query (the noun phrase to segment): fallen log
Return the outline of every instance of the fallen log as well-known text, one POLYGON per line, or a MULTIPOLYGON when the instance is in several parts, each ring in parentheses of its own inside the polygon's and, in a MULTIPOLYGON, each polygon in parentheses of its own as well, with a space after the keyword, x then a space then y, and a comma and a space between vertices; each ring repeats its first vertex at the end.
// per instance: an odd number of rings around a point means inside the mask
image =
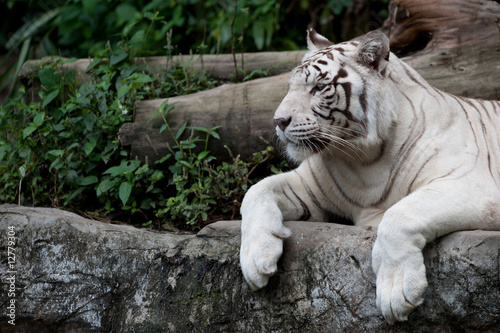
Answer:
MULTIPOLYGON (((470 97, 488 99, 500 99, 500 40, 499 35, 500 5, 494 1, 449 0, 436 2, 429 0, 393 0, 390 4, 391 14, 381 30, 391 37, 391 49, 396 52, 409 55, 402 59, 413 67, 432 85, 442 90, 453 94, 470 97)), ((192 125, 210 127, 214 125, 222 125, 220 142, 212 141, 211 150, 217 152, 224 151, 222 145, 227 144, 234 153, 241 154, 243 158, 249 159, 252 153, 262 148, 261 137, 271 141, 274 131, 272 117, 275 110, 286 93, 288 75, 281 75, 219 88, 186 96, 171 98, 168 103, 176 103, 174 110, 169 114, 174 132, 185 120, 190 120, 192 125)), ((166 133, 159 134, 158 129, 161 125, 161 119, 148 121, 164 100, 137 101, 135 108, 135 121, 122 127, 120 134, 121 144, 131 146, 132 155, 142 159, 154 160, 166 153, 166 144, 172 142, 166 133)))
MULTIPOLYGON (((209 147, 213 154, 223 160, 227 160, 230 156, 224 145, 228 147, 234 155, 239 154, 246 159, 250 158, 254 152, 264 149, 273 139, 273 124, 272 115, 287 91, 287 74, 254 80, 241 84, 228 84, 209 90, 189 95, 172 98, 168 100, 169 104, 175 104, 174 108, 168 115, 167 120, 174 134, 186 121, 191 126, 200 126, 208 128, 215 126, 222 126, 219 131, 220 141, 211 140, 209 147)), ((135 122, 124 124, 120 130, 119 138, 123 145, 131 145, 131 154, 143 160, 153 161, 160 158, 168 152, 167 144, 174 145, 173 138, 168 131, 159 132, 164 122, 161 117, 151 118, 156 114, 159 107, 166 99, 148 100, 136 104, 134 112, 135 122)))
MULTIPOLYGON (((185 67, 188 71, 192 70, 198 72, 204 71, 207 75, 220 80, 230 80, 234 77, 235 73, 234 63, 232 54, 208 54, 206 55, 178 55, 170 57, 163 56, 141 57, 131 59, 133 64, 155 72, 160 72, 169 68, 176 67, 185 67)), ((288 71, 297 65, 301 60, 306 51, 283 51, 281 52, 258 52, 239 54, 235 54, 237 62, 237 66, 240 70, 244 70, 245 75, 251 74, 253 71, 260 70, 266 72, 268 76, 280 74, 288 71)), ((19 74, 20 79, 28 78, 33 74, 38 72, 41 66, 55 63, 62 60, 67 60, 66 58, 56 57, 47 57, 40 60, 29 60, 23 66, 19 74)), ((85 82, 90 80, 90 76, 86 74, 88 66, 92 63, 93 59, 79 59, 73 62, 66 63, 61 65, 62 70, 67 70, 71 69, 75 71, 78 81, 85 82)), ((103 59, 104 63, 109 60, 103 59)))

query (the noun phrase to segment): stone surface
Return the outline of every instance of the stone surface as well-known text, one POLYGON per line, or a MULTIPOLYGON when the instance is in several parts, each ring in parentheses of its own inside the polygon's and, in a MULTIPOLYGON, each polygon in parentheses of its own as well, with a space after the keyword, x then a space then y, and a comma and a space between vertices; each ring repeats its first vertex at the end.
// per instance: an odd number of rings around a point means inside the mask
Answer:
POLYGON ((470 231, 456 233, 443 237, 425 248, 425 257, 429 286, 424 304, 411 315, 408 322, 389 325, 380 317, 375 306, 375 277, 371 269, 371 250, 376 234, 376 230, 322 223, 287 222, 294 234, 285 244, 285 254, 280 263, 279 272, 262 291, 252 292, 243 280, 239 265, 240 222, 216 222, 195 235, 177 235, 135 229, 129 226, 106 224, 85 219, 70 213, 52 209, 0 206, 1 297, 0 332, 317 332, 498 332, 500 328, 500 232, 470 231), (7 256, 9 227, 14 227, 16 240, 14 267, 9 269, 7 256), (10 325, 7 306, 15 299, 15 326, 10 325), (8 296, 12 280, 6 279, 15 276, 15 297, 8 296))

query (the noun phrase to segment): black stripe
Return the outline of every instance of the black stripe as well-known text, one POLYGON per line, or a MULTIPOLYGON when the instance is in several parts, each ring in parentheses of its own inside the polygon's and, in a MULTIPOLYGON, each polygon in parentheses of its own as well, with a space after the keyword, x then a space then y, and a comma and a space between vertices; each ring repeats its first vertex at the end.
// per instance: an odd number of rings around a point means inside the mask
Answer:
POLYGON ((310 210, 309 209, 305 203, 297 194, 293 189, 294 188, 289 187, 292 192, 301 205, 302 209, 303 209, 303 213, 299 220, 304 221, 308 221, 311 216, 310 210))
MULTIPOLYGON (((317 197, 315 195, 306 181, 298 172, 296 172, 297 174, 300 178, 303 185, 306 189, 306 191, 309 196, 312 200, 313 204, 321 211, 325 210, 324 209, 317 197)), ((312 174, 312 170, 309 165, 309 167, 312 174)))
POLYGON ((361 208, 366 208, 359 203, 355 201, 351 198, 344 192, 342 188, 337 181, 337 180, 333 174, 331 172, 330 168, 328 168, 328 165, 324 162, 327 162, 323 159, 322 158, 323 165, 324 163, 324 168, 327 170, 330 177, 337 188, 337 189, 346 201, 347 201, 352 205, 361 208))
POLYGON ((391 166, 388 182, 378 201, 373 204, 375 206, 379 205, 386 201, 388 197, 397 176, 400 172, 400 170, 410 153, 413 149, 416 144, 420 139, 425 131, 425 114, 422 108, 421 116, 422 114, 422 128, 420 132, 414 134, 414 130, 417 128, 414 124, 418 119, 415 107, 413 103, 409 97, 401 90, 400 91, 403 96, 407 99, 411 106, 412 111, 414 115, 414 119, 412 120, 410 133, 407 138, 405 142, 401 146, 397 154, 397 159, 396 163, 391 166))
MULTIPOLYGON (((433 158, 438 154, 438 150, 436 148, 434 152, 430 157, 427 158, 427 159, 422 165, 419 170, 415 175, 415 176, 408 187, 407 195, 408 195, 413 192, 412 189, 414 183, 418 178, 420 174, 424 168, 432 158, 433 158)), ((446 175, 446 176, 450 174, 457 169, 455 168, 446 175)))
POLYGON ((470 119, 466 109, 462 103, 461 98, 454 95, 448 95, 450 96, 454 99, 455 99, 458 104, 459 104, 463 111, 466 116, 466 118, 468 122, 472 132, 474 136, 475 142, 477 149, 476 160, 475 164, 476 164, 479 157, 479 146, 477 136, 472 123, 470 119))
POLYGON ((366 91, 366 83, 364 79, 362 79, 363 85, 363 89, 361 95, 360 94, 359 101, 361 106, 364 114, 368 113, 367 112, 367 108, 366 91))

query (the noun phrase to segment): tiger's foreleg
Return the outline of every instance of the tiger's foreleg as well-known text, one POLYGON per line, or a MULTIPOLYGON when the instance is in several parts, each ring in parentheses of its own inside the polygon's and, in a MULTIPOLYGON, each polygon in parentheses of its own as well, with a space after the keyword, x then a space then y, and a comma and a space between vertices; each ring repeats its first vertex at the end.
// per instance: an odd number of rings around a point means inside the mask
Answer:
POLYGON ((268 279, 277 272, 277 263, 283 251, 283 240, 291 235, 290 230, 283 225, 283 220, 298 220, 317 215, 308 200, 304 186, 296 170, 291 172, 270 176, 251 187, 244 197, 241 209, 242 218, 241 237, 240 262, 243 274, 250 287, 254 290, 264 287, 268 283, 268 279))
POLYGON ((377 306, 389 323, 406 320, 413 309, 422 303, 427 285, 426 274, 422 250, 426 244, 438 237, 455 231, 481 228, 487 230, 500 230, 500 199, 496 188, 490 189, 472 182, 458 186, 456 180, 432 183, 409 195, 387 210, 378 229, 377 239, 374 245, 372 256, 373 262, 373 269, 377 276, 376 288, 377 298, 377 306))

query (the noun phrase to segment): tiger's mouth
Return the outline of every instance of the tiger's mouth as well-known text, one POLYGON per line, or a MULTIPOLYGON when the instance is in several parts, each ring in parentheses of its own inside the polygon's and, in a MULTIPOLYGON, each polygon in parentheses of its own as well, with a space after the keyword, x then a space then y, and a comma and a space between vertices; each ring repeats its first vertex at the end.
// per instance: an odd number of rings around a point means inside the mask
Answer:
POLYGON ((329 145, 330 141, 324 138, 306 138, 298 140, 291 140, 287 138, 285 143, 288 149, 305 151, 312 153, 319 153, 329 145))

